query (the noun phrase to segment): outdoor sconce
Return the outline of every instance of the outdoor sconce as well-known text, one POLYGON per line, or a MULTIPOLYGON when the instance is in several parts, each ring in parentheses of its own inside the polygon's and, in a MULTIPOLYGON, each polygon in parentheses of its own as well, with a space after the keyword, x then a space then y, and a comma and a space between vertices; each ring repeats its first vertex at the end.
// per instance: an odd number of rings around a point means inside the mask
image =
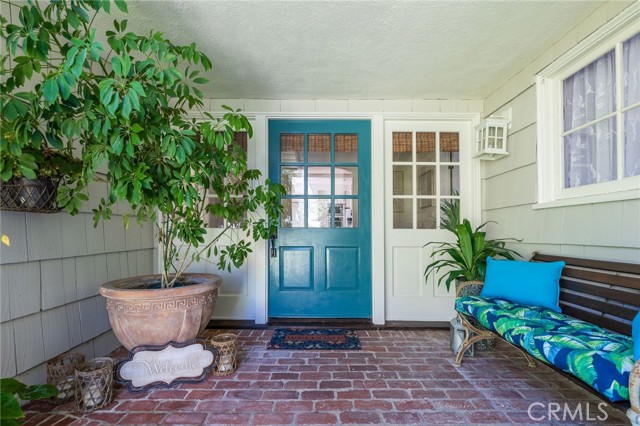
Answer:
POLYGON ((476 151, 475 158, 482 160, 495 160, 504 157, 508 155, 507 148, 507 129, 511 120, 501 117, 488 117, 480 122, 476 127, 476 151))

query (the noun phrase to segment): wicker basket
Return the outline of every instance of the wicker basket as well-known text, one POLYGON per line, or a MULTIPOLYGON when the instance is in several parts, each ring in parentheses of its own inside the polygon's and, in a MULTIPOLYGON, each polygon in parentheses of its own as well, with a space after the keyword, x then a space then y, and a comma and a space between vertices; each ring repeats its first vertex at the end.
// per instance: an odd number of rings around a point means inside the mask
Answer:
POLYGON ((236 371, 237 365, 237 335, 229 333, 224 333, 212 337, 210 341, 212 346, 218 351, 218 355, 217 360, 212 371, 214 375, 223 376, 230 374, 236 371))
POLYGON ((112 359, 107 357, 99 357, 91 360, 81 365, 75 370, 76 386, 75 398, 77 411, 90 412, 104 407, 110 403, 112 399, 112 391, 114 363, 112 359))
POLYGON ((18 211, 48 213, 52 213, 60 211, 57 205, 57 193, 58 181, 50 178, 43 177, 36 179, 14 178, 0 186, 0 210, 18 211))
POLYGON ((60 355, 52 359, 47 362, 47 383, 55 386, 58 390, 58 396, 51 401, 60 404, 72 400, 75 396, 75 369, 80 365, 85 362, 85 355, 78 352, 68 352, 60 355))

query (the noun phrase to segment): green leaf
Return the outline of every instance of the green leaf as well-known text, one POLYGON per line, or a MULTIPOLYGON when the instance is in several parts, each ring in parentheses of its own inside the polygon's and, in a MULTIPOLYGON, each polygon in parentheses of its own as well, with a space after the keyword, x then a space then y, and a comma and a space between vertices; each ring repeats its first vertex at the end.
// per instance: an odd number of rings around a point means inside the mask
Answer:
POLYGON ((117 8, 121 11, 125 13, 128 13, 128 10, 126 2, 123 0, 114 0, 114 2, 117 8))
POLYGON ((21 418, 25 416, 16 397, 12 394, 4 391, 0 391, 0 419, 12 419, 21 418))
POLYGON ((36 179, 36 174, 33 170, 22 165, 18 165, 19 173, 20 171, 21 175, 28 179, 36 179))
POLYGON ((0 381, 0 391, 9 393, 13 395, 24 390, 27 386, 23 383, 15 379, 11 378, 2 378, 0 381))
POLYGON ((57 99, 59 92, 58 84, 56 80, 52 78, 48 78, 50 79, 45 80, 43 87, 43 94, 46 101, 53 103, 57 99))
POLYGON ((128 120, 132 109, 128 94, 127 94, 123 96, 122 105, 122 115, 128 120))
POLYGON ((58 395, 58 389, 54 386, 50 384, 43 384, 41 385, 35 385, 29 386, 23 391, 19 393, 20 398, 24 400, 36 400, 50 398, 58 395))
POLYGON ((123 67, 120 59, 118 56, 114 56, 111 61, 112 68, 115 74, 120 77, 123 77, 123 67))
POLYGON ((57 83, 58 87, 63 99, 66 100, 70 97, 71 89, 66 80, 61 74, 57 79, 57 83))
POLYGON ((85 49, 80 49, 74 63, 74 65, 71 69, 71 72, 75 77, 79 77, 81 75, 85 60, 86 60, 87 50, 85 49))

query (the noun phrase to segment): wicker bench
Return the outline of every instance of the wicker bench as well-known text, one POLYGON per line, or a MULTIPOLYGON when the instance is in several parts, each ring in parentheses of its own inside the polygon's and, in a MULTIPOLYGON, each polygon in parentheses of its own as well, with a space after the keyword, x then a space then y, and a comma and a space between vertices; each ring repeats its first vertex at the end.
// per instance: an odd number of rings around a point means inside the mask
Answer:
MULTIPOLYGON (((560 281, 560 298, 559 303, 563 313, 569 316, 626 336, 631 336, 631 322, 640 308, 640 264, 635 264, 556 256, 534 253, 531 260, 537 262, 550 262, 562 260, 566 262, 560 281)), ((464 353, 469 346, 480 340, 500 336, 479 324, 474 318, 459 313, 460 320, 465 328, 465 338, 455 360, 454 365, 460 365, 464 353)), ((629 382, 629 394, 631 406, 627 414, 635 425, 640 423, 640 361, 633 366, 629 382)), ((465 282, 457 287, 456 297, 478 293, 484 283, 478 282, 465 282)), ((602 398, 594 389, 551 365, 555 369, 598 396, 602 398)), ((521 351, 531 367, 535 366, 534 358, 522 348, 513 345, 521 351)))

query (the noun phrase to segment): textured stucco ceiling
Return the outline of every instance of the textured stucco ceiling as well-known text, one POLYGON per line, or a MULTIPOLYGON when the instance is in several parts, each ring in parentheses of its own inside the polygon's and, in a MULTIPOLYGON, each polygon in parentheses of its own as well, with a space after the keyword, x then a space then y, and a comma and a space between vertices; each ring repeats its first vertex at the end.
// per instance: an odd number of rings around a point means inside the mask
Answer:
POLYGON ((474 99, 483 98, 585 18, 604 2, 597 1, 218 1, 134 1, 130 3, 129 29, 139 32, 157 29, 176 42, 187 43, 194 41, 213 60, 212 82, 204 88, 207 96, 219 98, 268 98, 287 99, 323 98, 384 99, 423 98, 474 99))

